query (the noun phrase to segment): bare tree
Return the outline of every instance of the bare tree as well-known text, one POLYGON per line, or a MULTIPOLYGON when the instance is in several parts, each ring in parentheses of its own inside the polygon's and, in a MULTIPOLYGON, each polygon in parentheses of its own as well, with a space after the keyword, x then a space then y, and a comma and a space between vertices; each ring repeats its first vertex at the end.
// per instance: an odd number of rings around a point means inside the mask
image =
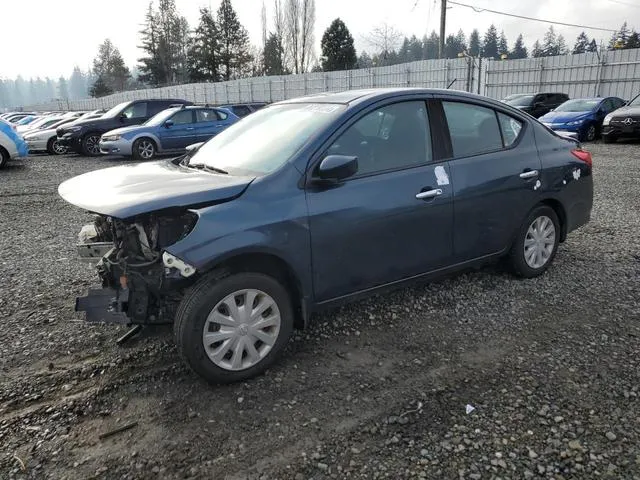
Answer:
POLYGON ((307 71, 314 55, 313 51, 315 20, 315 0, 286 0, 286 5, 284 13, 284 35, 285 49, 288 55, 292 69, 294 73, 303 73, 307 71))
POLYGON ((261 12, 262 45, 263 50, 265 46, 267 41, 267 15, 266 8, 265 4, 263 0, 261 12))
POLYGON ((301 37, 300 58, 301 72, 309 71, 314 55, 314 35, 316 15, 315 8, 315 0, 302 0, 301 17, 301 37))
POLYGON ((287 29, 287 24, 285 15, 285 11, 283 7, 282 0, 274 0, 274 28, 278 43, 278 50, 281 55, 281 63, 284 67, 288 66, 289 61, 288 42, 286 41, 287 29))
POLYGON ((382 59, 386 59, 391 52, 397 49, 398 46, 402 37, 402 34, 392 26, 386 23, 386 22, 376 27, 366 36, 366 40, 376 51, 382 59))

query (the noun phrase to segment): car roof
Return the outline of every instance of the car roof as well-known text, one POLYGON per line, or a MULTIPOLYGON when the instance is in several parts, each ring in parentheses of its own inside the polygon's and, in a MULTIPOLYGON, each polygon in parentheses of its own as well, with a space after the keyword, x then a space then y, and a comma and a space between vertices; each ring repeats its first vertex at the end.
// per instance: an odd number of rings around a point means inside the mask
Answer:
POLYGON ((487 97, 476 94, 454 89, 442 89, 411 87, 399 87, 397 88, 377 88, 345 91, 341 92, 329 92, 309 95, 279 102, 279 104, 312 103, 331 103, 338 104, 353 105, 364 102, 370 102, 382 99, 411 94, 425 95, 436 94, 452 96, 473 100, 477 100, 499 106, 503 106, 503 103, 487 97))

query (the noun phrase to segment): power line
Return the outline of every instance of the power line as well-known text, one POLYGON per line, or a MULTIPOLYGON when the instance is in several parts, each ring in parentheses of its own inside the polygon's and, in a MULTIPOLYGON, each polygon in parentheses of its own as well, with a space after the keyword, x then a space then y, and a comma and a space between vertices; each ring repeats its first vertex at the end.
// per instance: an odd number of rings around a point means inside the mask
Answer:
POLYGON ((618 30, 598 27, 594 27, 582 25, 568 23, 548 20, 514 14, 483 8, 481 8, 451 0, 448 0, 448 3, 455 5, 469 8, 478 13, 487 12, 505 16, 541 22, 549 24, 553 24, 571 27, 575 27, 584 29, 595 30, 610 32, 615 32, 618 30))
POLYGON ((636 4, 629 3, 619 0, 608 0, 611 2, 627 6, 636 8, 640 8, 640 5, 636 4))

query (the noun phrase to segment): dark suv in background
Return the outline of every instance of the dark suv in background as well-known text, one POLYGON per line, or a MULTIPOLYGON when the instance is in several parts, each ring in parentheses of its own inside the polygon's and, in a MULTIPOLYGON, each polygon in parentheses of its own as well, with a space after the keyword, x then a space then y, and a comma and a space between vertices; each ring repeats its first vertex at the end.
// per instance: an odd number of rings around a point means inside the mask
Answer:
POLYGON ((251 103, 233 104, 222 105, 221 107, 229 110, 235 115, 241 118, 246 116, 266 106, 268 103, 260 102, 255 103, 251 103))
POLYGON ((125 102, 117 105, 98 118, 79 122, 75 122, 71 125, 62 126, 56 130, 59 143, 67 147, 69 151, 91 156, 96 156, 100 155, 99 141, 102 134, 114 129, 122 127, 142 124, 155 115, 173 105, 190 105, 194 103, 181 99, 148 99, 125 102))
POLYGON ((513 98, 514 96, 507 97, 504 102, 527 113, 536 118, 538 118, 556 108, 569 99, 568 95, 564 93, 532 93, 530 94, 523 94, 513 98))

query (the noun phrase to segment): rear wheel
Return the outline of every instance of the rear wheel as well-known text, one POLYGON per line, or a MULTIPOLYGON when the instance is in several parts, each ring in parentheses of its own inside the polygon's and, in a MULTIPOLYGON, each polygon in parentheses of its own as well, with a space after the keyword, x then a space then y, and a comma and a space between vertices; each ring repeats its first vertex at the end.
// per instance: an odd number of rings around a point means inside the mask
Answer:
POLYGON ((290 296, 285 288, 273 278, 263 274, 243 272, 226 276, 215 273, 201 279, 185 296, 178 309, 174 325, 174 331, 179 352, 191 369, 210 383, 231 383, 245 380, 260 374, 275 361, 285 346, 293 330, 294 319, 290 296))
POLYGON ((149 160, 153 159, 156 155, 156 151, 157 151, 155 143, 151 139, 147 138, 140 138, 134 142, 132 149, 133 157, 139 160, 149 160))
POLYGON ((85 155, 90 156, 96 156, 100 155, 99 140, 100 142, 100 135, 95 133, 89 133, 83 137, 82 142, 82 150, 85 155))
POLYGON ((57 137, 53 137, 48 141, 47 146, 47 152, 51 155, 61 155, 67 153, 67 147, 63 145, 58 141, 57 137))
POLYGON ((525 278, 530 278, 538 276, 545 272, 552 262, 556 254, 559 242, 561 230, 558 218, 554 210, 550 207, 542 205, 535 208, 526 218, 521 227, 510 253, 510 262, 516 274, 525 278))

